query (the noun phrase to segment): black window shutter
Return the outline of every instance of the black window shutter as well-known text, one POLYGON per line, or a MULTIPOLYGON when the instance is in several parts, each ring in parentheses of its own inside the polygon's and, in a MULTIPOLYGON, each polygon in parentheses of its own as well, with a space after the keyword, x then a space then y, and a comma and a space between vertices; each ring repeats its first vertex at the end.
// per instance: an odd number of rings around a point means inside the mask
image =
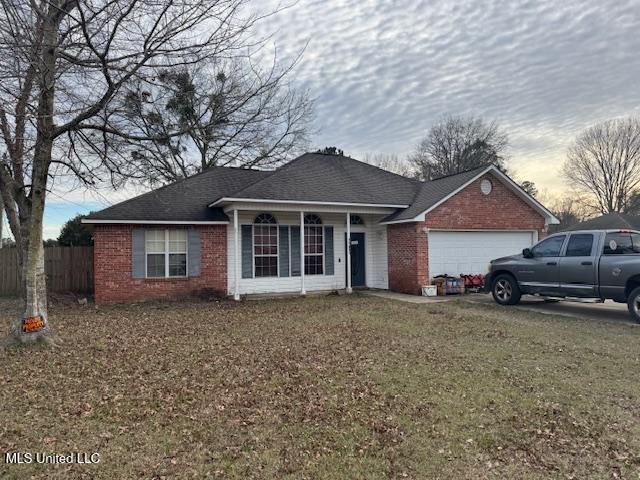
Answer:
POLYGON ((241 245, 242 273, 242 278, 253 278, 253 230, 252 225, 241 225, 241 245))
POLYGON ((289 227, 285 226, 280 226, 279 229, 279 277, 287 277, 290 275, 289 268, 289 227))
POLYGON ((190 228, 188 231, 188 247, 187 251, 188 263, 188 275, 191 277, 198 277, 201 273, 201 254, 200 231, 194 228, 190 228))
POLYGON ((301 276, 300 261, 300 227, 296 226, 291 226, 291 276, 301 276))
POLYGON ((324 229, 325 266, 325 275, 334 275, 334 230, 333 226, 325 226, 324 229))

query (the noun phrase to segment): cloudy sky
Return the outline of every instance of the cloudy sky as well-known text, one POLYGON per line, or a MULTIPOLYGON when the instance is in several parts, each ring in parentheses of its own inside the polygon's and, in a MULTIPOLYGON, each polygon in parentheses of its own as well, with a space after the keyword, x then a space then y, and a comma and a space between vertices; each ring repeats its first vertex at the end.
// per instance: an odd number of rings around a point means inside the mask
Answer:
MULTIPOLYGON (((271 41, 282 59, 293 56, 308 44, 295 80, 316 98, 316 112, 314 146, 336 145, 355 158, 371 153, 407 154, 435 120, 446 114, 474 115, 497 121, 511 136, 510 166, 518 178, 531 180, 554 196, 563 193, 563 181, 559 173, 567 146, 581 130, 596 122, 613 117, 640 114, 640 1, 529 1, 304 0, 299 0, 295 5, 262 23, 259 35, 273 34, 271 41)), ((101 199, 74 196, 51 197, 47 212, 45 236, 56 236, 58 227, 68 216, 107 204, 122 196, 106 193, 101 199)), ((260 8, 270 8, 278 2, 260 0, 260 8)))

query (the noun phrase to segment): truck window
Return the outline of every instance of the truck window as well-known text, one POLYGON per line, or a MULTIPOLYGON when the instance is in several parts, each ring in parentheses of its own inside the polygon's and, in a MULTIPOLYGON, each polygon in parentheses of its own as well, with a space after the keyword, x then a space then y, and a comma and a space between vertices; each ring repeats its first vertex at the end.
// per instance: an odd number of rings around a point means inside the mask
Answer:
POLYGON ((593 242, 593 234, 572 234, 569 240, 566 251, 565 256, 569 257, 586 256, 590 256, 592 248, 593 242))
POLYGON ((544 240, 532 248, 532 252, 534 257, 556 257, 560 255, 560 252, 566 236, 564 235, 559 235, 544 240))
POLYGON ((606 235, 603 253, 605 255, 617 255, 640 254, 640 234, 629 232, 613 232, 606 235))

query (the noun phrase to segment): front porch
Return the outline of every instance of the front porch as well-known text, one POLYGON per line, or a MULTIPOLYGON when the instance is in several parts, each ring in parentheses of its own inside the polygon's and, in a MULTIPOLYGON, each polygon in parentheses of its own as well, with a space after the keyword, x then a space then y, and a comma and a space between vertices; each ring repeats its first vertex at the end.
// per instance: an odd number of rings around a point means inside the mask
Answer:
POLYGON ((354 288, 388 289, 387 240, 387 227, 378 223, 394 209, 387 207, 368 207, 352 208, 321 205, 287 205, 271 204, 231 205, 224 209, 231 220, 227 233, 228 294, 238 301, 241 296, 292 294, 303 295, 313 292, 343 291, 350 294, 354 288), (352 248, 346 248, 348 238, 352 248))

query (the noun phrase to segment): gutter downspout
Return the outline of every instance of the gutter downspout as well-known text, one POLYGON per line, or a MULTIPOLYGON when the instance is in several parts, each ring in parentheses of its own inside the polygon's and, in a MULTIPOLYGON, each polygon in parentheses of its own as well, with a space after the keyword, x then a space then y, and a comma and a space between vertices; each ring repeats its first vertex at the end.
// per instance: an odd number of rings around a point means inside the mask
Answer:
POLYGON ((306 295, 305 282, 305 265, 304 258, 305 260, 304 243, 304 213, 301 209, 300 214, 300 258, 301 280, 301 295, 306 295))
POLYGON ((238 211, 236 208, 233 212, 234 224, 234 266, 235 270, 234 283, 234 300, 239 301, 240 299, 239 285, 240 269, 239 246, 239 232, 238 215, 238 211))
POLYGON ((350 212, 347 212, 346 217, 346 273, 346 294, 352 294, 351 273, 351 241, 350 212))

